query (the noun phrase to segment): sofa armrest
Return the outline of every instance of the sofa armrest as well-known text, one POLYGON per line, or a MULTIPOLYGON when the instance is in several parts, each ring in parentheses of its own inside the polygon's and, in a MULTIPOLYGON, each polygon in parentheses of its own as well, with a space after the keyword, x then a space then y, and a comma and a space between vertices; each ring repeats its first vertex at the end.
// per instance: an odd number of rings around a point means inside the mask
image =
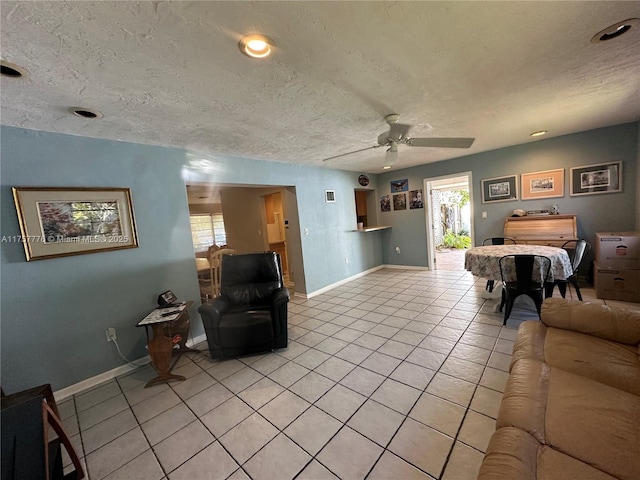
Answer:
POLYGON ((509 371, 517 361, 524 358, 535 359, 541 361, 545 361, 544 351, 547 328, 545 325, 536 320, 522 322, 518 330, 518 334, 514 346, 509 371))
POLYGON ((640 310, 633 310, 588 302, 571 301, 558 298, 548 298, 543 303, 541 310, 541 321, 547 326, 574 331, 625 344, 636 346, 640 344, 640 310))

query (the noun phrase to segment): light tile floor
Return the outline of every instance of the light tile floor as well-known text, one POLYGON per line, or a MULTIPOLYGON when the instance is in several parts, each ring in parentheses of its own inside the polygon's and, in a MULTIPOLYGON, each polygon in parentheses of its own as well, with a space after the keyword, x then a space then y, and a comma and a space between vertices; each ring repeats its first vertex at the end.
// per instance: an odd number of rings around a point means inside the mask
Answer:
MULTIPOLYGON (((474 278, 468 272, 383 269, 308 300, 294 295, 289 306, 289 345, 286 350, 222 361, 211 360, 202 344, 203 353, 182 355, 173 371, 188 380, 143 388, 154 373, 150 365, 77 395, 60 404, 61 417, 87 467, 90 480, 300 479, 320 480, 327 479, 475 479, 495 423, 518 325, 524 320, 538 318, 532 305, 517 303, 506 328, 495 308, 497 299, 484 300, 486 280, 474 278)), ((592 289, 584 289, 585 299, 594 300, 592 289)))

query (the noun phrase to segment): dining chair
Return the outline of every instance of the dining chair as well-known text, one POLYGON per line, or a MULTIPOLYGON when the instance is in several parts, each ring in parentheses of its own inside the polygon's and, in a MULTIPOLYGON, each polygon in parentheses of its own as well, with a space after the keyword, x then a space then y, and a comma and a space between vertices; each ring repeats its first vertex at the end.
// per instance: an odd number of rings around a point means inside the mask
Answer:
MULTIPOLYGON (((512 238, 508 237, 491 237, 483 240, 482 246, 497 245, 516 245, 517 242, 512 238)), ((494 280, 487 280, 487 283, 485 289, 491 293, 494 288, 494 280)))
POLYGON ((218 296, 220 292, 220 267, 222 255, 229 254, 234 254, 236 250, 228 248, 225 244, 225 248, 222 248, 214 244, 208 250, 207 259, 209 263, 209 270, 204 274, 199 275, 199 282, 202 304, 218 296))
POLYGON ((579 301, 583 301, 577 278, 580 265, 584 257, 591 250, 591 245, 586 241, 582 239, 577 240, 572 240, 565 242, 561 247, 566 250, 569 256, 572 268, 572 274, 565 280, 554 280, 546 296, 552 296, 554 286, 557 285, 562 298, 565 298, 567 286, 569 284, 573 285, 579 301))
POLYGON ((550 274, 551 266, 551 262, 549 258, 541 255, 507 255, 500 258, 499 263, 503 287, 500 307, 500 311, 505 309, 503 325, 506 325, 508 319, 512 311, 514 302, 517 297, 521 295, 526 295, 532 299, 535 305, 539 317, 545 289, 550 274))
POLYGON ((220 295, 221 275, 221 269, 222 257, 225 255, 232 255, 236 253, 235 249, 228 248, 224 248, 216 251, 209 257, 210 267, 210 272, 212 283, 211 298, 215 298, 220 295))

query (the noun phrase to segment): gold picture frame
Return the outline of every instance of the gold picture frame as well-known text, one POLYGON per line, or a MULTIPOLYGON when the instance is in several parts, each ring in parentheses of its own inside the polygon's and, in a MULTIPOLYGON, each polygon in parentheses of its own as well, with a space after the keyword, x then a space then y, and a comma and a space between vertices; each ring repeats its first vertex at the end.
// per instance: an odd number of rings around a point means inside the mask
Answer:
POLYGON ((23 243, 27 261, 124 249, 138 247, 138 242, 130 190, 126 188, 29 187, 28 187, 12 187, 17 212, 21 235, 11 236, 10 240, 23 243))
POLYGON ((564 197, 564 169, 550 170, 521 174, 521 200, 527 200, 545 198, 564 197))

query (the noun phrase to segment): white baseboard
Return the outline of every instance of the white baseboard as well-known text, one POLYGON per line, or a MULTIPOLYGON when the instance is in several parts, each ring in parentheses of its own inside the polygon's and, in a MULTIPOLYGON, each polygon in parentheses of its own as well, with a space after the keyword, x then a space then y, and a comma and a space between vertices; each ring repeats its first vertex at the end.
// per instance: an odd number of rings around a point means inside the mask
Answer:
POLYGON ((418 270, 430 270, 430 267, 383 264, 367 270, 317 290, 306 294, 300 292, 296 292, 295 295, 308 299, 322 294, 351 281, 385 268, 395 269, 418 270))
POLYGON ((304 295, 308 299, 320 295, 333 289, 344 284, 372 273, 381 269, 385 268, 385 265, 381 265, 364 271, 340 281, 304 295))
MULTIPOLYGON (((125 364, 87 379, 54 392, 54 397, 57 402, 61 402, 69 397, 86 391, 119 376, 129 373, 141 367, 125 364)), ((186 346, 192 347, 206 340, 206 335, 203 334, 186 341, 186 346)), ((144 366, 150 362, 150 357, 147 355, 131 362, 144 366)))
POLYGON ((383 266, 383 268, 397 269, 416 270, 422 270, 431 271, 430 267, 420 266, 416 266, 396 265, 388 264, 383 266))

